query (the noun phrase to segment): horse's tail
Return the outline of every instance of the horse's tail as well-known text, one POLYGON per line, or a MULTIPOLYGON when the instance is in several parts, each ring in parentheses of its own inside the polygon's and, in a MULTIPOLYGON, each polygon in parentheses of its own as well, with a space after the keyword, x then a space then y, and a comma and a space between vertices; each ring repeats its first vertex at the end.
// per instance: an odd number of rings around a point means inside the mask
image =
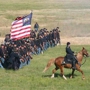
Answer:
POLYGON ((50 66, 52 66, 54 64, 55 58, 54 59, 50 59, 47 64, 44 70, 42 71, 44 72, 48 70, 50 66))

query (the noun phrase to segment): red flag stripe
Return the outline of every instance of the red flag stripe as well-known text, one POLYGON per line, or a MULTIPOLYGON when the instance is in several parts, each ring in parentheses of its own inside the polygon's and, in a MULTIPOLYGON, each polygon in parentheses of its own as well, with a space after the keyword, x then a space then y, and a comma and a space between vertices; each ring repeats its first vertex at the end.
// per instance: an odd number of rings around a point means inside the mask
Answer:
POLYGON ((14 38, 12 39, 17 38, 21 38, 27 36, 27 35, 30 36, 30 32, 26 32, 28 33, 18 34, 20 35, 11 36, 11 39, 14 38))
POLYGON ((24 29, 31 28, 31 25, 27 25, 29 26, 25 26, 12 29, 11 33, 12 32, 13 33, 24 29))
POLYGON ((11 35, 11 36, 15 36, 21 34, 23 34, 29 32, 30 35, 30 30, 26 30, 28 31, 18 32, 16 33, 11 35))

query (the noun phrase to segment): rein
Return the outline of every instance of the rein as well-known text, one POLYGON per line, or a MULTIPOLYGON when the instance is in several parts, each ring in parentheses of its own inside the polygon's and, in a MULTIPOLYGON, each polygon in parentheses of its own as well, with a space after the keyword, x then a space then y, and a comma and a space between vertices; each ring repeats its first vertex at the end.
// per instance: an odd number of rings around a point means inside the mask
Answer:
POLYGON ((80 65, 84 65, 86 61, 86 57, 84 55, 84 59, 85 58, 83 63, 80 65))

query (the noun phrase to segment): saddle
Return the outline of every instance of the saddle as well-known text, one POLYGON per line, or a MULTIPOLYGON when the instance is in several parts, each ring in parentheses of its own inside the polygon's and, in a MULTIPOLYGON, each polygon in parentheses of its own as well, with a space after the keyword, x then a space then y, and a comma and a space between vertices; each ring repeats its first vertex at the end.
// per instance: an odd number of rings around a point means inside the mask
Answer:
MULTIPOLYGON (((62 65, 65 64, 72 64, 73 58, 73 56, 72 56, 68 54, 68 56, 67 54, 64 58, 64 62, 63 60, 62 65)), ((76 61, 77 63, 77 58, 76 61)), ((76 59, 76 56, 75 57, 76 59)))
POLYGON ((62 65, 67 64, 72 64, 72 60, 71 60, 68 58, 64 57, 64 62, 63 60, 62 65))

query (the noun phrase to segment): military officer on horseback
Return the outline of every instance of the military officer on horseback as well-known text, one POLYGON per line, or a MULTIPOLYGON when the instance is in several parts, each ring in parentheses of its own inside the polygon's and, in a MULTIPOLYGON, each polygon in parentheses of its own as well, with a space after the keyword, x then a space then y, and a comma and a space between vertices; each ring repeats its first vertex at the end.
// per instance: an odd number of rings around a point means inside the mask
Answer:
POLYGON ((77 62, 76 58, 74 54, 74 50, 73 52, 70 47, 70 42, 67 42, 66 49, 66 54, 65 59, 70 59, 72 63, 72 68, 75 69, 76 69, 76 62, 77 62))

